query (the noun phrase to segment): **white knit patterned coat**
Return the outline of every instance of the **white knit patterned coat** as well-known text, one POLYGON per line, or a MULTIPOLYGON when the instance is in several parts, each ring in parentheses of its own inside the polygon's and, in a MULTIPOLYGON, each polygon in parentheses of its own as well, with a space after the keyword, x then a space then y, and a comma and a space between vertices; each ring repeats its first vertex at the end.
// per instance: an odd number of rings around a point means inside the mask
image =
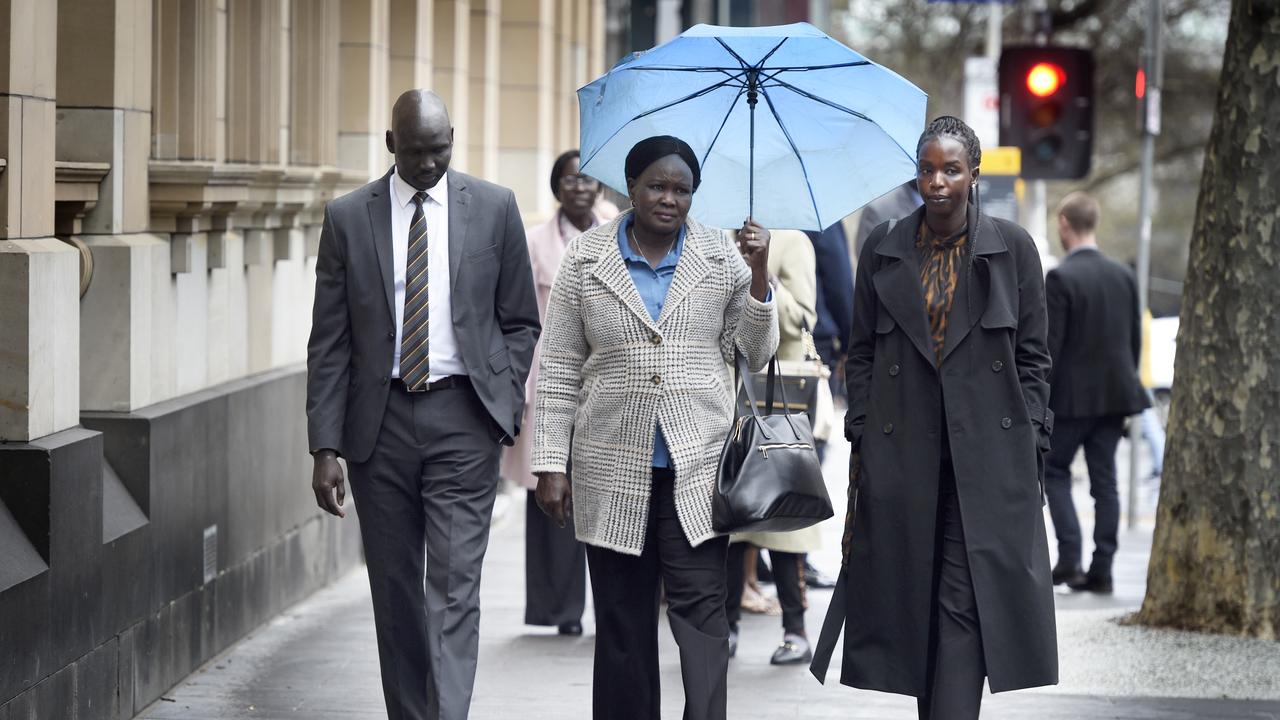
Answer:
POLYGON ((534 424, 533 472, 564 472, 571 456, 574 519, 579 541, 634 556, 642 553, 648 520, 655 427, 660 423, 675 469, 675 505, 686 539, 695 546, 715 535, 711 522, 711 502, 719 455, 734 415, 733 381, 729 371, 736 344, 754 371, 764 366, 777 348, 779 333, 774 302, 762 303, 749 296, 751 273, 732 241, 720 231, 689 220, 682 253, 658 321, 652 321, 618 250, 618 226, 631 211, 580 236, 570 243, 555 279, 543 329, 534 424))

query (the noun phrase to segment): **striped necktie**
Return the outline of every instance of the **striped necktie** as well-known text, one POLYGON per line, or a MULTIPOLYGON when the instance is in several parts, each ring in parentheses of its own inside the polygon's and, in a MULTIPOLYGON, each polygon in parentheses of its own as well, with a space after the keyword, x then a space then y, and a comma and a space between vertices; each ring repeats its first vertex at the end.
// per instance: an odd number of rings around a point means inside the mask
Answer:
POLYGON ((427 226, 423 205, 428 193, 424 191, 418 191, 413 198, 415 209, 410 228, 406 264, 405 297, 401 338, 400 377, 410 391, 424 391, 428 383, 429 371, 428 352, 429 348, 428 267, 428 247, 427 226))

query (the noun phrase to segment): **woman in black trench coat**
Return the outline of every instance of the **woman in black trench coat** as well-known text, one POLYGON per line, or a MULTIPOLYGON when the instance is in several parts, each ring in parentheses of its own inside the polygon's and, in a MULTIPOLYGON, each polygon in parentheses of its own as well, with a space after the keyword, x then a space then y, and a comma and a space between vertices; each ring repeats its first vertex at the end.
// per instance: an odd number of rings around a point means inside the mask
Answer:
POLYGON ((854 326, 846 368, 849 407, 845 430, 853 448, 844 571, 812 667, 821 680, 842 620, 846 622, 841 682, 855 687, 916 696, 920 718, 959 720, 978 717, 984 677, 995 692, 1057 683, 1056 629, 1043 506, 1043 456, 1052 428, 1046 379, 1049 371, 1043 277, 1037 251, 1029 235, 1014 223, 980 214, 974 203, 981 151, 974 132, 959 119, 941 116, 928 126, 917 147, 917 181, 925 206, 895 223, 883 223, 867 238, 856 273, 854 326))

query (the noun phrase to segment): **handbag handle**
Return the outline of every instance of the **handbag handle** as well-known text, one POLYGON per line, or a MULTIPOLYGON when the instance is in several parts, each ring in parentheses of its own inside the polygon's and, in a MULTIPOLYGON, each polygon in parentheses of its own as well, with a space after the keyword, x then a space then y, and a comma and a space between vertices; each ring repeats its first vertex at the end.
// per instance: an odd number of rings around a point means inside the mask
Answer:
MULTIPOLYGON (((768 429, 761 421, 758 405, 750 378, 751 374, 747 365, 747 359, 735 345, 735 385, 742 387, 747 397, 749 407, 755 422, 767 439, 770 435, 768 429)), ((779 362, 776 353, 770 359, 766 381, 766 415, 774 415, 774 391, 775 379, 779 387, 783 405, 783 417, 791 428, 793 434, 798 434, 790 414, 786 412, 787 404, 784 382, 774 374, 781 375, 779 362)))

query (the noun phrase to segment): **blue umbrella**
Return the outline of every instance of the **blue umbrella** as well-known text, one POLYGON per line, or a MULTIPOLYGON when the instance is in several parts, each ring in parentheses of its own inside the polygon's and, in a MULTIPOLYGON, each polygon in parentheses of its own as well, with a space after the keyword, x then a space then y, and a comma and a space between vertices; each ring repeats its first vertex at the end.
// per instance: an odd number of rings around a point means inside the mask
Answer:
POLYGON ((822 230, 915 175, 915 145, 924 126, 927 95, 894 72, 871 61, 805 22, 785 26, 745 28, 698 25, 659 47, 626 58, 601 77, 579 90, 582 171, 626 194, 624 159, 634 143, 653 135, 670 134, 687 141, 701 159, 703 184, 694 197, 691 216, 715 227, 738 227, 749 214, 766 227, 822 230))

